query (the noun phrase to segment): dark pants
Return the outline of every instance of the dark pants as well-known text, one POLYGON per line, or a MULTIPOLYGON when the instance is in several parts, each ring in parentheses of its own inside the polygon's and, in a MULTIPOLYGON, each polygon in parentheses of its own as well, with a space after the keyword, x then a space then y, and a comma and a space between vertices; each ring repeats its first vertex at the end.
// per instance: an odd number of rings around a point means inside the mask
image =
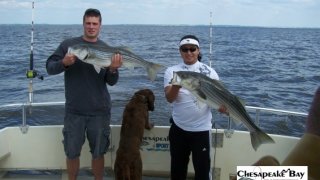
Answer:
POLYGON ((183 130, 173 123, 172 124, 169 133, 170 148, 171 160, 171 180, 184 180, 186 179, 190 154, 192 153, 192 160, 194 168, 195 174, 195 180, 211 180, 211 164, 210 153, 210 131, 193 132, 185 131, 183 130))

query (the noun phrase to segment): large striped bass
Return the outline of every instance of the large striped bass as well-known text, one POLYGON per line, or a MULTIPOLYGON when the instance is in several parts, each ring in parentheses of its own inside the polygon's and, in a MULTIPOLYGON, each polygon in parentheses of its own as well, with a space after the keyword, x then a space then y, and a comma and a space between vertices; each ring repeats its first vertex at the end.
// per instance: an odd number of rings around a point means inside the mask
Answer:
POLYGON ((171 83, 174 85, 179 85, 188 90, 200 101, 217 110, 222 106, 225 106, 227 110, 227 114, 237 123, 242 122, 250 132, 252 148, 253 147, 255 151, 261 144, 268 143, 274 143, 274 140, 270 136, 265 133, 252 121, 245 108, 238 98, 229 91, 217 80, 212 79, 200 73, 187 71, 179 71, 174 73, 173 78, 171 83))
POLYGON ((101 72, 100 71, 102 67, 108 67, 111 63, 111 58, 113 54, 118 53, 122 54, 123 60, 123 66, 132 69, 136 67, 142 67, 146 69, 148 76, 151 81, 155 80, 157 74, 163 67, 162 65, 147 61, 132 52, 124 47, 119 47, 103 46, 83 44, 78 44, 68 48, 68 53, 74 54, 79 59, 82 61, 93 65, 97 72, 101 72))

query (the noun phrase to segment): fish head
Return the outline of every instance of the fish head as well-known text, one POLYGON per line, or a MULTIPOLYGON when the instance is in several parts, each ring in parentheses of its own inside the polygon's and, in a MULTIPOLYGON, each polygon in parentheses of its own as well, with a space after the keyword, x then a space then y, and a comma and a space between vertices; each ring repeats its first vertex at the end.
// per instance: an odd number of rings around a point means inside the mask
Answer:
POLYGON ((83 45, 75 45, 68 48, 68 53, 75 55, 77 58, 83 61, 85 61, 89 55, 89 48, 87 46, 83 45))
POLYGON ((170 84, 175 85, 181 85, 180 82, 181 84, 181 80, 177 73, 178 72, 173 72, 173 78, 171 80, 170 84))
POLYGON ((189 90, 194 90, 200 87, 200 81, 196 77, 192 75, 192 71, 191 73, 187 71, 178 71, 173 73, 173 77, 172 84, 175 85, 179 85, 189 90))

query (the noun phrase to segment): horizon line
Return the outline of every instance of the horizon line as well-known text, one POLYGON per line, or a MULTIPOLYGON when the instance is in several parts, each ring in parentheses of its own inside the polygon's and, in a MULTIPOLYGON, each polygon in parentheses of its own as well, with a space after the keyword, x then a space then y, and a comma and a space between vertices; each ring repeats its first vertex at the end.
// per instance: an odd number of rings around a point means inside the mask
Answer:
MULTIPOLYGON (((320 27, 310 26, 311 27, 295 26, 268 26, 250 25, 235 25, 219 24, 215 25, 199 24, 135 24, 131 23, 129 24, 102 24, 102 26, 199 26, 226 27, 245 27, 264 28, 289 28, 298 29, 298 28, 302 29, 306 28, 307 29, 319 29, 320 27)), ((46 23, 37 23, 33 25, 60 25, 83 25, 79 23, 69 24, 58 24, 52 23, 54 24, 46 23)), ((30 25, 32 24, 22 23, 0 23, 0 25, 30 25)))

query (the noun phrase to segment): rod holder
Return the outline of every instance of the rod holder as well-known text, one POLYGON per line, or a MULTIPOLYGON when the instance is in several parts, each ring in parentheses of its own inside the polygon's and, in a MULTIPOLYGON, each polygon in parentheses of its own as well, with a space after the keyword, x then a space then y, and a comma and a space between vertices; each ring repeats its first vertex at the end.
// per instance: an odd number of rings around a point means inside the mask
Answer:
MULTIPOLYGON (((28 131, 29 125, 28 127, 26 120, 27 122, 26 113, 26 106, 24 103, 22 106, 22 123, 20 127, 21 132, 24 134, 26 134, 28 131)), ((30 106, 31 108, 31 103, 30 106)))

